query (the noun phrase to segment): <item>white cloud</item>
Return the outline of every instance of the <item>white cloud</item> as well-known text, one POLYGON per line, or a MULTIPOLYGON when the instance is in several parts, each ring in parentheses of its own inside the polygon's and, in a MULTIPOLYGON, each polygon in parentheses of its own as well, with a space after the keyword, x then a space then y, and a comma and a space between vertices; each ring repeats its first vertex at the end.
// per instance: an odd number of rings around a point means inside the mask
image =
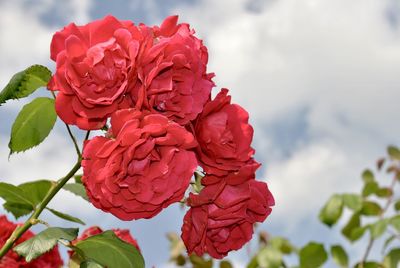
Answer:
MULTIPOLYGON (((253 12, 246 10, 247 0, 221 1, 203 0, 200 5, 177 10, 182 16, 181 20, 190 22, 209 47, 210 61, 210 70, 216 72, 219 86, 230 88, 234 100, 248 109, 255 125, 255 132, 261 132, 279 118, 283 118, 291 112, 305 108, 307 138, 292 148, 288 158, 279 160, 268 157, 268 151, 274 152, 279 151, 279 137, 276 144, 267 140, 272 138, 258 134, 259 143, 265 145, 260 155, 266 155, 267 176, 272 185, 277 185, 277 195, 286 187, 293 186, 290 194, 281 197, 281 205, 295 204, 297 198, 309 196, 317 181, 321 186, 320 191, 335 191, 349 184, 343 177, 349 178, 355 174, 359 174, 364 166, 370 165, 383 153, 385 144, 399 142, 400 125, 396 124, 398 115, 398 100, 400 96, 400 31, 388 23, 385 13, 391 1, 367 0, 346 1, 282 0, 265 2, 264 9, 253 12), (308 165, 309 169, 302 169, 302 165, 308 165)), ((287 213, 278 202, 276 213, 287 213)), ((306 203, 305 210, 315 209, 314 205, 306 203)))
MULTIPOLYGON (((350 159, 341 149, 336 147, 334 143, 329 141, 323 141, 298 149, 288 160, 281 162, 271 162, 268 171, 268 175, 267 182, 270 178, 269 186, 276 200, 276 206, 273 212, 273 218, 278 221, 283 221, 289 214, 292 219, 300 219, 305 216, 311 216, 310 211, 314 212, 319 210, 322 205, 321 202, 329 197, 333 191, 341 191, 353 188, 358 181, 357 178, 350 180, 345 176, 348 171, 343 168, 350 159)), ((292 228, 296 228, 296 222, 293 222, 292 228)))

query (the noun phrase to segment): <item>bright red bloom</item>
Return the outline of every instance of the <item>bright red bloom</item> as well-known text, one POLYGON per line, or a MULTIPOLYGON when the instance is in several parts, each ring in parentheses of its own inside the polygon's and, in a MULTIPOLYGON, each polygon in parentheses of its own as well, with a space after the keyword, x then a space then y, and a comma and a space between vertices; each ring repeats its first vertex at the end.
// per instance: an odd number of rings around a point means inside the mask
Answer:
MULTIPOLYGON (((113 232, 122 240, 134 246, 140 251, 140 247, 138 245, 137 240, 133 238, 128 229, 113 229, 113 232)), ((100 227, 96 226, 92 226, 85 230, 82 234, 78 239, 73 242, 76 243, 83 240, 84 240, 89 237, 102 233, 103 231, 100 227)))
POLYGON ((206 104, 203 111, 200 115, 196 122, 195 129, 195 134, 199 144, 198 151, 198 155, 202 166, 206 173, 221 176, 237 170, 250 160, 254 153, 254 149, 251 146, 253 135, 253 129, 248 122, 248 113, 239 105, 230 103, 231 97, 227 95, 229 90, 223 88, 220 93, 211 101, 206 104))
POLYGON ((178 16, 172 16, 165 19, 160 27, 153 27, 153 32, 142 45, 142 49, 139 53, 138 60, 138 79, 132 92, 133 99, 136 103, 136 107, 140 109, 146 109, 156 112, 161 113, 170 119, 182 125, 186 124, 190 121, 195 119, 199 113, 203 110, 204 105, 209 98, 211 90, 214 85, 211 79, 214 75, 212 74, 207 74, 206 66, 208 61, 208 55, 207 48, 203 45, 202 41, 194 36, 194 31, 190 29, 189 24, 177 24, 178 16))
POLYGON ((110 114, 119 108, 131 106, 131 102, 125 96, 128 90, 129 84, 133 84, 136 77, 135 72, 135 59, 138 53, 142 34, 138 28, 128 21, 120 21, 111 16, 92 22, 83 26, 76 26, 73 22, 54 35, 51 44, 51 59, 57 62, 56 72, 49 84, 49 89, 59 91, 56 100, 56 112, 65 123, 77 125, 79 128, 89 130, 102 128, 110 114))
POLYGON ((253 230, 253 224, 257 222, 263 222, 272 211, 271 206, 275 205, 273 197, 265 183, 251 179, 240 184, 234 185, 230 185, 223 181, 207 186, 197 195, 191 194, 188 203, 191 207, 184 217, 184 222, 182 228, 182 238, 185 244, 189 254, 194 253, 200 256, 206 253, 215 258, 220 259, 227 255, 230 251, 239 249, 252 238, 253 230))
POLYGON ((143 218, 150 218, 154 216, 167 206, 182 199, 185 192, 188 187, 193 173, 197 166, 197 160, 193 151, 188 151, 197 145, 193 136, 189 131, 160 114, 148 114, 132 109, 118 110, 111 116, 111 123, 110 138, 97 136, 85 144, 82 163, 84 174, 82 179, 89 197, 94 206, 112 214, 121 219, 128 220, 143 218))
MULTIPOLYGON (((39 257, 31 262, 27 263, 24 258, 17 255, 14 251, 10 250, 0 261, 0 268, 58 268, 62 266, 63 262, 59 253, 57 245, 55 248, 39 257)), ((7 220, 6 216, 2 215, 4 216, 0 216, 0 248, 5 244, 6 240, 10 237, 12 233, 18 225, 11 222, 7 220)), ((33 237, 34 235, 31 231, 27 230, 17 242, 16 244, 19 244, 33 237)))

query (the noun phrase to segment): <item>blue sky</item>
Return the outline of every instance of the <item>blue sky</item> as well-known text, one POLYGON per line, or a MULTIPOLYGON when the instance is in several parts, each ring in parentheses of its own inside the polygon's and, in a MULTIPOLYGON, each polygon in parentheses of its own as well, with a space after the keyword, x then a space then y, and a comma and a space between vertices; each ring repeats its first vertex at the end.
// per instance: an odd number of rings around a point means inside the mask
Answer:
MULTIPOLYGON (((276 206, 270 218, 258 228, 276 235, 285 235, 300 246, 312 239, 326 243, 341 241, 350 249, 350 244, 340 239, 338 228, 331 231, 317 222, 317 214, 324 201, 334 192, 350 192, 361 188, 360 172, 366 167, 373 165, 376 158, 384 154, 385 146, 389 144, 400 144, 400 127, 398 123, 400 91, 400 3, 395 0, 302 0, 248 0, 136 1, 116 0, 112 1, 86 0, 57 1, 53 0, 20 0, 10 1, 0 0, 0 87, 4 86, 12 74, 34 63, 44 64, 54 69, 54 64, 49 59, 49 46, 52 34, 71 21, 82 24, 109 14, 125 19, 157 25, 169 14, 179 14, 181 22, 189 22, 208 47, 210 56, 209 70, 216 73, 216 81, 219 87, 229 87, 233 100, 248 109, 255 129, 254 146, 257 151, 257 158, 264 165, 258 174, 258 179, 267 181, 276 198, 276 206)), ((11 125, 18 111, 28 100, 21 100, 8 103, 0 108, 0 180, 17 183, 34 179, 58 178, 67 172, 75 160, 73 151, 62 124, 58 122, 54 131, 42 145, 24 154, 15 155, 8 161, 7 143, 11 125)), ((154 219, 131 222, 123 222, 94 208, 90 205, 68 193, 61 193, 50 206, 81 217, 89 225, 97 224, 105 228, 117 227, 130 229, 139 242, 148 266, 162 267, 168 261, 168 243, 164 233, 180 230, 183 213, 177 206, 170 207, 154 219)), ((230 255, 239 265, 247 260, 246 249, 230 255)), ((54 225, 70 225, 45 213, 44 218, 54 225)), ((352 252, 352 256, 359 256, 364 248, 355 246, 352 252)), ((47 94, 44 90, 37 95, 47 94)))

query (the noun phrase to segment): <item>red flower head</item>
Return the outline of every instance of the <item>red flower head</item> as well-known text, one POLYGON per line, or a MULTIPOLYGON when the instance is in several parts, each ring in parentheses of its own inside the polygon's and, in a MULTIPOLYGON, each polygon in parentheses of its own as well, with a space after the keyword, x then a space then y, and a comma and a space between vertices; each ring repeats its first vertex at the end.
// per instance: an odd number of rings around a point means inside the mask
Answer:
POLYGON ((148 114, 132 109, 118 110, 111 118, 112 127, 109 134, 113 138, 96 137, 85 144, 83 155, 84 159, 82 163, 84 174, 82 179, 91 202, 98 208, 111 213, 123 220, 128 220, 153 217, 170 204, 181 200, 188 186, 193 173, 197 166, 197 160, 194 153, 190 149, 196 146, 193 135, 181 126, 171 121, 166 117, 160 114, 148 114))
POLYGON ((195 119, 199 113, 203 110, 203 106, 210 97, 211 90, 214 85, 211 79, 214 75, 206 73, 206 67, 208 60, 208 53, 206 48, 200 40, 194 36, 194 31, 190 29, 188 24, 177 24, 178 16, 172 16, 165 19, 161 27, 153 27, 153 33, 148 39, 148 45, 144 45, 138 57, 138 63, 140 67, 138 70, 138 77, 139 77, 132 93, 133 98, 136 102, 137 108, 143 107, 152 111, 161 113, 179 124, 184 125, 190 121, 195 119))
POLYGON ((107 118, 116 110, 122 107, 129 107, 130 103, 125 96, 129 86, 137 76, 132 74, 135 68, 135 61, 139 48, 142 35, 139 29, 131 22, 118 20, 110 15, 103 19, 92 22, 83 26, 76 26, 73 22, 54 35, 51 44, 51 57, 57 64, 56 72, 49 84, 49 90, 59 90, 56 100, 56 112, 65 123, 77 125, 79 128, 88 130, 99 129, 104 126, 107 118))
POLYGON ((203 111, 200 115, 196 122, 195 129, 196 138, 199 144, 198 151, 199 158, 204 169, 208 174, 221 175, 225 175, 232 171, 236 171, 246 163, 254 155, 254 149, 250 146, 252 141, 253 133, 253 129, 248 122, 248 114, 243 108, 236 104, 230 104, 231 98, 228 94, 228 89, 222 89, 220 93, 211 101, 206 104, 203 111))
MULTIPOLYGON (((63 262, 59 253, 57 245, 55 248, 32 261, 27 263, 24 258, 17 255, 14 251, 10 250, 0 261, 0 268, 58 268, 62 266, 63 262)), ((6 216, 0 216, 0 247, 2 247, 15 229, 18 225, 11 222, 7 220, 6 216)), ((17 242, 16 244, 19 244, 33 237, 34 235, 31 231, 27 230, 17 242)))
POLYGON ((274 204, 274 200, 265 183, 250 179, 240 184, 232 185, 228 184, 224 181, 207 186, 197 195, 191 194, 188 203, 191 207, 184 217, 184 222, 182 228, 182 238, 185 244, 189 254, 194 253, 200 256, 206 253, 215 258, 220 259, 227 255, 230 251, 239 249, 252 238, 253 230, 253 223, 264 221, 271 212, 271 208, 274 204))

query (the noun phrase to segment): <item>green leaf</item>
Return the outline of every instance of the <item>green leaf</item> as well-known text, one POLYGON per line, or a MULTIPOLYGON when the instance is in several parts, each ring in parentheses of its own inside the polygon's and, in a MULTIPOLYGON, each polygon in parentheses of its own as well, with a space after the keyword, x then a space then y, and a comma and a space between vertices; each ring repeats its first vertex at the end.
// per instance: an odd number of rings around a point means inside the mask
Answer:
POLYGON ((175 258, 174 258, 176 265, 181 266, 185 266, 186 262, 186 260, 185 256, 184 256, 181 254, 180 254, 175 258))
MULTIPOLYGON (((387 268, 385 267, 381 267, 383 266, 379 263, 371 261, 363 263, 363 267, 366 268, 387 268)), ((361 263, 357 263, 354 267, 354 268, 358 268, 361 267, 361 263)))
POLYGON ((39 233, 32 238, 16 246, 13 250, 18 254, 25 257, 26 261, 28 262, 51 250, 57 244, 58 240, 66 240, 71 241, 77 238, 79 228, 67 228, 51 227, 39 233))
POLYGON ((271 247, 263 247, 265 248, 261 249, 257 255, 257 260, 259 268, 260 267, 277 268, 281 267, 282 263, 282 254, 278 249, 271 247))
MULTIPOLYGON (((353 242, 354 241, 358 239, 359 237, 356 239, 353 233, 354 232, 357 230, 361 230, 362 229, 357 229, 361 227, 360 226, 361 221, 360 220, 360 214, 358 213, 354 213, 348 222, 343 228, 341 232, 347 239, 353 242)), ((357 231, 359 232, 361 231, 357 231)))
POLYGON ((79 268, 83 267, 96 268, 104 268, 101 265, 93 261, 88 260, 84 261, 82 261, 82 259, 79 255, 75 253, 69 259, 68 268, 79 268))
POLYGON ((376 193, 379 189, 379 185, 374 181, 370 182, 367 182, 364 186, 362 192, 362 196, 365 197, 369 196, 376 193))
POLYGON ((397 200, 394 204, 394 208, 397 212, 400 211, 400 200, 397 200))
POLYGON ((74 247, 77 253, 86 260, 92 260, 99 264, 109 268, 130 267, 145 267, 144 260, 138 250, 132 245, 123 241, 116 236, 113 231, 107 231, 97 235, 92 236, 84 240, 78 242, 74 247))
POLYGON ((256 268, 260 267, 258 265, 257 256, 254 256, 247 265, 246 268, 256 268))
POLYGON ((370 225, 370 228, 371 236, 374 240, 375 239, 381 236, 386 230, 388 223, 389 222, 385 219, 383 219, 378 221, 373 224, 370 225))
POLYGON ((18 115, 12 127, 10 143, 9 141, 10 154, 27 150, 39 144, 48 136, 54 125, 57 117, 54 105, 54 100, 49 98, 42 97, 35 99, 27 105, 25 105, 18 115))
POLYGON ((78 254, 74 253, 69 259, 68 264, 68 268, 78 268, 80 267, 80 263, 82 262, 81 258, 78 254))
POLYGON ((382 187, 384 188, 379 188, 376 192, 376 194, 378 197, 385 198, 392 196, 393 193, 391 189, 386 187, 382 187))
POLYGON ((212 259, 206 260, 203 258, 193 254, 189 256, 189 258, 193 266, 193 268, 211 268, 213 267, 213 263, 212 259))
POLYGON ((356 241, 362 237, 367 229, 368 229, 368 226, 360 227, 362 226, 358 227, 357 227, 352 230, 351 229, 350 238, 349 240, 352 242, 356 241))
POLYGON ((9 212, 13 214, 16 219, 17 219, 20 217, 27 215, 33 211, 33 209, 32 205, 28 204, 24 204, 8 202, 5 202, 3 205, 4 209, 9 212))
POLYGON ((341 245, 334 245, 332 246, 331 247, 331 254, 334 261, 338 266, 343 267, 348 267, 349 263, 349 259, 347 254, 341 245))
POLYGON ((327 261, 328 257, 323 245, 318 243, 312 242, 311 242, 301 249, 299 253, 300 257, 300 267, 303 268, 310 268, 319 267, 327 261))
POLYGON ((388 253, 384 259, 383 264, 385 268, 397 268, 400 262, 400 248, 396 248, 398 249, 393 249, 388 253))
POLYGON ((282 237, 274 237, 268 241, 268 244, 272 247, 279 250, 281 253, 286 254, 291 254, 294 250, 295 252, 295 247, 286 239, 282 237))
POLYGON ((64 213, 58 211, 50 208, 45 208, 54 214, 55 215, 65 220, 77 223, 84 225, 86 224, 81 220, 80 219, 64 213))
POLYGON ((81 197, 87 201, 89 201, 89 199, 86 193, 86 191, 83 185, 79 183, 68 183, 70 184, 65 184, 63 187, 63 189, 68 191, 76 195, 81 197))
POLYGON ((52 182, 47 180, 37 180, 39 181, 35 181, 24 183, 19 185, 18 188, 22 189, 26 194, 34 205, 36 205, 40 203, 45 197, 49 191, 52 186, 52 182))
POLYGON ((4 89, 0 93, 0 105, 11 99, 17 99, 22 98, 28 96, 32 93, 38 88, 47 86, 48 83, 51 77, 51 71, 44 66, 38 65, 34 65, 14 75, 4 89))
POLYGON ((74 177, 75 183, 83 184, 82 183, 82 176, 84 175, 80 174, 79 175, 75 175, 74 177))
POLYGON ((80 264, 80 268, 103 268, 103 266, 95 262, 91 261, 85 261, 80 264))
POLYGON ((361 214, 367 216, 379 216, 382 212, 382 208, 377 203, 370 201, 364 201, 363 204, 362 211, 361 209, 361 214))
POLYGON ((343 209, 343 201, 341 196, 336 194, 332 196, 321 210, 319 216, 319 218, 322 222, 330 227, 336 223, 340 217, 342 213, 343 209))
POLYGON ((30 199, 26 193, 21 189, 18 187, 8 183, 0 182, 0 197, 4 199, 5 201, 16 204, 22 204, 27 206, 29 205, 33 208, 32 203, 30 199))
POLYGON ((362 209, 362 203, 363 201, 361 196, 356 194, 342 194, 344 205, 355 212, 357 212, 362 209))
POLYGON ((387 149, 387 151, 390 157, 395 160, 400 160, 400 151, 397 147, 393 146, 389 146, 387 149))
POLYGON ((384 245, 382 249, 382 253, 384 252, 394 239, 396 239, 396 235, 392 235, 386 239, 384 245))
POLYGON ((34 207, 43 200, 51 186, 51 181, 39 180, 41 181, 37 181, 25 183, 22 184, 17 187, 13 185, 9 184, 5 185, 0 183, 0 196, 2 196, 1 192, 5 190, 5 186, 7 189, 7 193, 11 192, 18 196, 14 197, 5 198, 6 202, 2 205, 7 211, 11 213, 17 218, 28 214, 33 211, 34 207))
POLYGON ((399 232, 400 232, 400 215, 395 215, 397 216, 392 217, 389 221, 390 224, 399 232))
POLYGON ((233 268, 232 264, 228 261, 224 260, 220 262, 219 267, 222 268, 233 268))
POLYGON ((362 174, 362 178, 365 184, 366 183, 375 181, 374 175, 372 171, 368 169, 367 169, 365 170, 364 170, 362 174))

